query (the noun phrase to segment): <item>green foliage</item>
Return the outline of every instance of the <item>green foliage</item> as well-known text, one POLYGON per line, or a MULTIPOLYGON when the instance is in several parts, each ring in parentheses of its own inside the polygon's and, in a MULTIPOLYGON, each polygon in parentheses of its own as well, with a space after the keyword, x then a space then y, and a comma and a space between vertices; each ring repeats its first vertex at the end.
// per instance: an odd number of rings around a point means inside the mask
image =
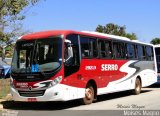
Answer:
POLYGON ((32 5, 34 5, 40 0, 0 0, 0 43, 5 42, 6 42, 11 39, 14 39, 21 34, 22 25, 21 22, 25 17, 25 16, 22 12, 24 9, 32 5))
POLYGON ((24 31, 22 28, 22 20, 25 19, 25 12, 24 14, 25 9, 29 8, 39 2, 41 0, 0 0, 0 47, 2 47, 4 45, 8 45, 9 42, 7 41, 14 40, 15 40, 20 36, 28 32, 29 31, 24 31))
POLYGON ((11 15, 9 16, 13 15, 17 15, 16 14, 20 13, 20 12, 23 8, 29 4, 29 1, 25 0, 0 0, 1 4, 0 3, 1 12, 1 16, 8 16, 11 15))
POLYGON ((152 39, 150 43, 156 45, 156 44, 160 44, 160 38, 155 38, 153 39, 152 39))
POLYGON ((137 37, 135 33, 130 33, 132 34, 128 33, 124 33, 126 34, 124 36, 132 40, 137 40, 137 37))
POLYGON ((105 27, 101 25, 98 25, 96 29, 96 32, 105 33, 105 27))
POLYGON ((131 33, 131 34, 126 32, 125 29, 126 31, 126 27, 125 26, 121 26, 111 23, 106 24, 105 26, 99 25, 97 26, 96 31, 99 32, 109 34, 121 36, 127 37, 131 39, 132 40, 136 40, 137 38, 136 34, 135 33, 131 33))

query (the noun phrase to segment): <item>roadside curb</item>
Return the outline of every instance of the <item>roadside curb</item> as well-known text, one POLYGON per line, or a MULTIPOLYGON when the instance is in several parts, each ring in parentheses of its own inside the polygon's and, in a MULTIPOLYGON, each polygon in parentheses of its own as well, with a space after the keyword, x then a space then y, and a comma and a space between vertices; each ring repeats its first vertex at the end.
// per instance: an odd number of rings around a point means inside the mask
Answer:
POLYGON ((3 109, 3 105, 0 104, 0 111, 4 110, 3 109))
POLYGON ((4 99, 0 99, 0 110, 1 112, 3 109, 3 104, 2 106, 1 102, 6 101, 4 99))
POLYGON ((8 94, 4 99, 0 99, 0 111, 4 110, 4 108, 2 102, 7 101, 13 100, 12 99, 12 98, 11 94, 8 94))

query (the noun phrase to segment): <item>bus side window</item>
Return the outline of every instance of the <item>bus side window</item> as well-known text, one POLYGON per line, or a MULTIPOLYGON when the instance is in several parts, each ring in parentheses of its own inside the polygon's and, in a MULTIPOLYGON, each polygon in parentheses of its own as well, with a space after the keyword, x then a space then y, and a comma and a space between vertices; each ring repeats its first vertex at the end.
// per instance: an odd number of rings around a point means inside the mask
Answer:
POLYGON ((127 46, 127 57, 128 59, 132 59, 135 58, 135 49, 133 44, 128 43, 127 46))
POLYGON ((88 58, 90 56, 89 43, 89 38, 85 37, 81 37, 80 39, 81 47, 82 58, 88 58))
POLYGON ((118 55, 117 46, 115 42, 113 44, 113 57, 116 58, 117 58, 118 55))
POLYGON ((107 56, 107 58, 112 58, 112 46, 111 41, 105 41, 105 48, 107 56))
POLYGON ((138 45, 137 48, 138 55, 137 53, 138 57, 138 59, 141 60, 145 60, 146 59, 144 46, 140 45, 138 45))
POLYGON ((90 38, 89 41, 90 52, 90 56, 93 58, 97 58, 98 56, 97 42, 97 39, 95 38, 90 38))
POLYGON ((137 51, 138 59, 141 60, 142 59, 142 55, 143 51, 142 50, 142 46, 138 45, 137 47, 137 51))
POLYGON ((137 47, 137 45, 135 43, 134 48, 135 59, 138 59, 138 55, 137 50, 138 52, 137 47))
POLYGON ((148 46, 146 46, 146 56, 148 61, 149 59, 149 61, 153 60, 153 48, 148 46))
POLYGON ((142 55, 144 61, 145 60, 147 59, 146 53, 145 46, 142 46, 143 54, 142 53, 143 57, 142 55))
POLYGON ((113 42, 113 57, 116 59, 120 59, 125 58, 125 48, 124 43, 120 42, 113 42))
POLYGON ((105 41, 103 40, 99 40, 98 44, 99 48, 99 54, 101 58, 106 58, 107 54, 105 48, 105 41))
POLYGON ((125 43, 121 42, 120 41, 119 46, 120 58, 125 59, 126 57, 126 52, 125 43))

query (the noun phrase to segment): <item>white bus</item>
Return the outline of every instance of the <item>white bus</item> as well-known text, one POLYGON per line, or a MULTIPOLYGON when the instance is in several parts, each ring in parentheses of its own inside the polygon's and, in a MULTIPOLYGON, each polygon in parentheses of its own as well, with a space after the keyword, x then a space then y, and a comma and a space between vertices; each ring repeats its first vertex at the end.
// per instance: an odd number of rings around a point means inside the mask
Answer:
POLYGON ((157 83, 160 83, 160 44, 158 45, 154 45, 155 51, 156 60, 156 64, 157 78, 157 83))
POLYGON ((145 87, 151 85, 157 81, 157 74, 155 70, 155 56, 154 52, 153 45, 144 43, 137 41, 133 41, 127 38, 123 37, 105 34, 94 32, 80 32, 67 30, 59 31, 48 31, 30 34, 21 37, 16 43, 14 54, 12 62, 11 73, 12 78, 11 83, 11 92, 15 101, 60 101, 66 101, 76 99, 82 99, 82 104, 89 104, 93 102, 96 98, 99 95, 121 91, 132 90, 134 94, 139 94, 141 91, 141 87, 145 87))

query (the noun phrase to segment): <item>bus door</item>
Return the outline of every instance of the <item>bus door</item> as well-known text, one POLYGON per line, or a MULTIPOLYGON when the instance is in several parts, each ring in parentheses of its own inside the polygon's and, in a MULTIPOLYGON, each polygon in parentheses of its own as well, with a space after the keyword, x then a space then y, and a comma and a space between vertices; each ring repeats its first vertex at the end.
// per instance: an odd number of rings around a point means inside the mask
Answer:
MULTIPOLYGON (((64 45, 65 46, 64 49, 64 78, 67 80, 66 83, 67 84, 74 87, 77 87, 78 83, 77 78, 77 73, 79 70, 80 65, 79 44, 78 35, 68 35, 65 40, 64 45)), ((76 89, 72 89, 68 91, 70 91, 69 97, 70 95, 70 98, 73 98, 73 95, 76 99, 78 94, 78 90, 76 89)))

